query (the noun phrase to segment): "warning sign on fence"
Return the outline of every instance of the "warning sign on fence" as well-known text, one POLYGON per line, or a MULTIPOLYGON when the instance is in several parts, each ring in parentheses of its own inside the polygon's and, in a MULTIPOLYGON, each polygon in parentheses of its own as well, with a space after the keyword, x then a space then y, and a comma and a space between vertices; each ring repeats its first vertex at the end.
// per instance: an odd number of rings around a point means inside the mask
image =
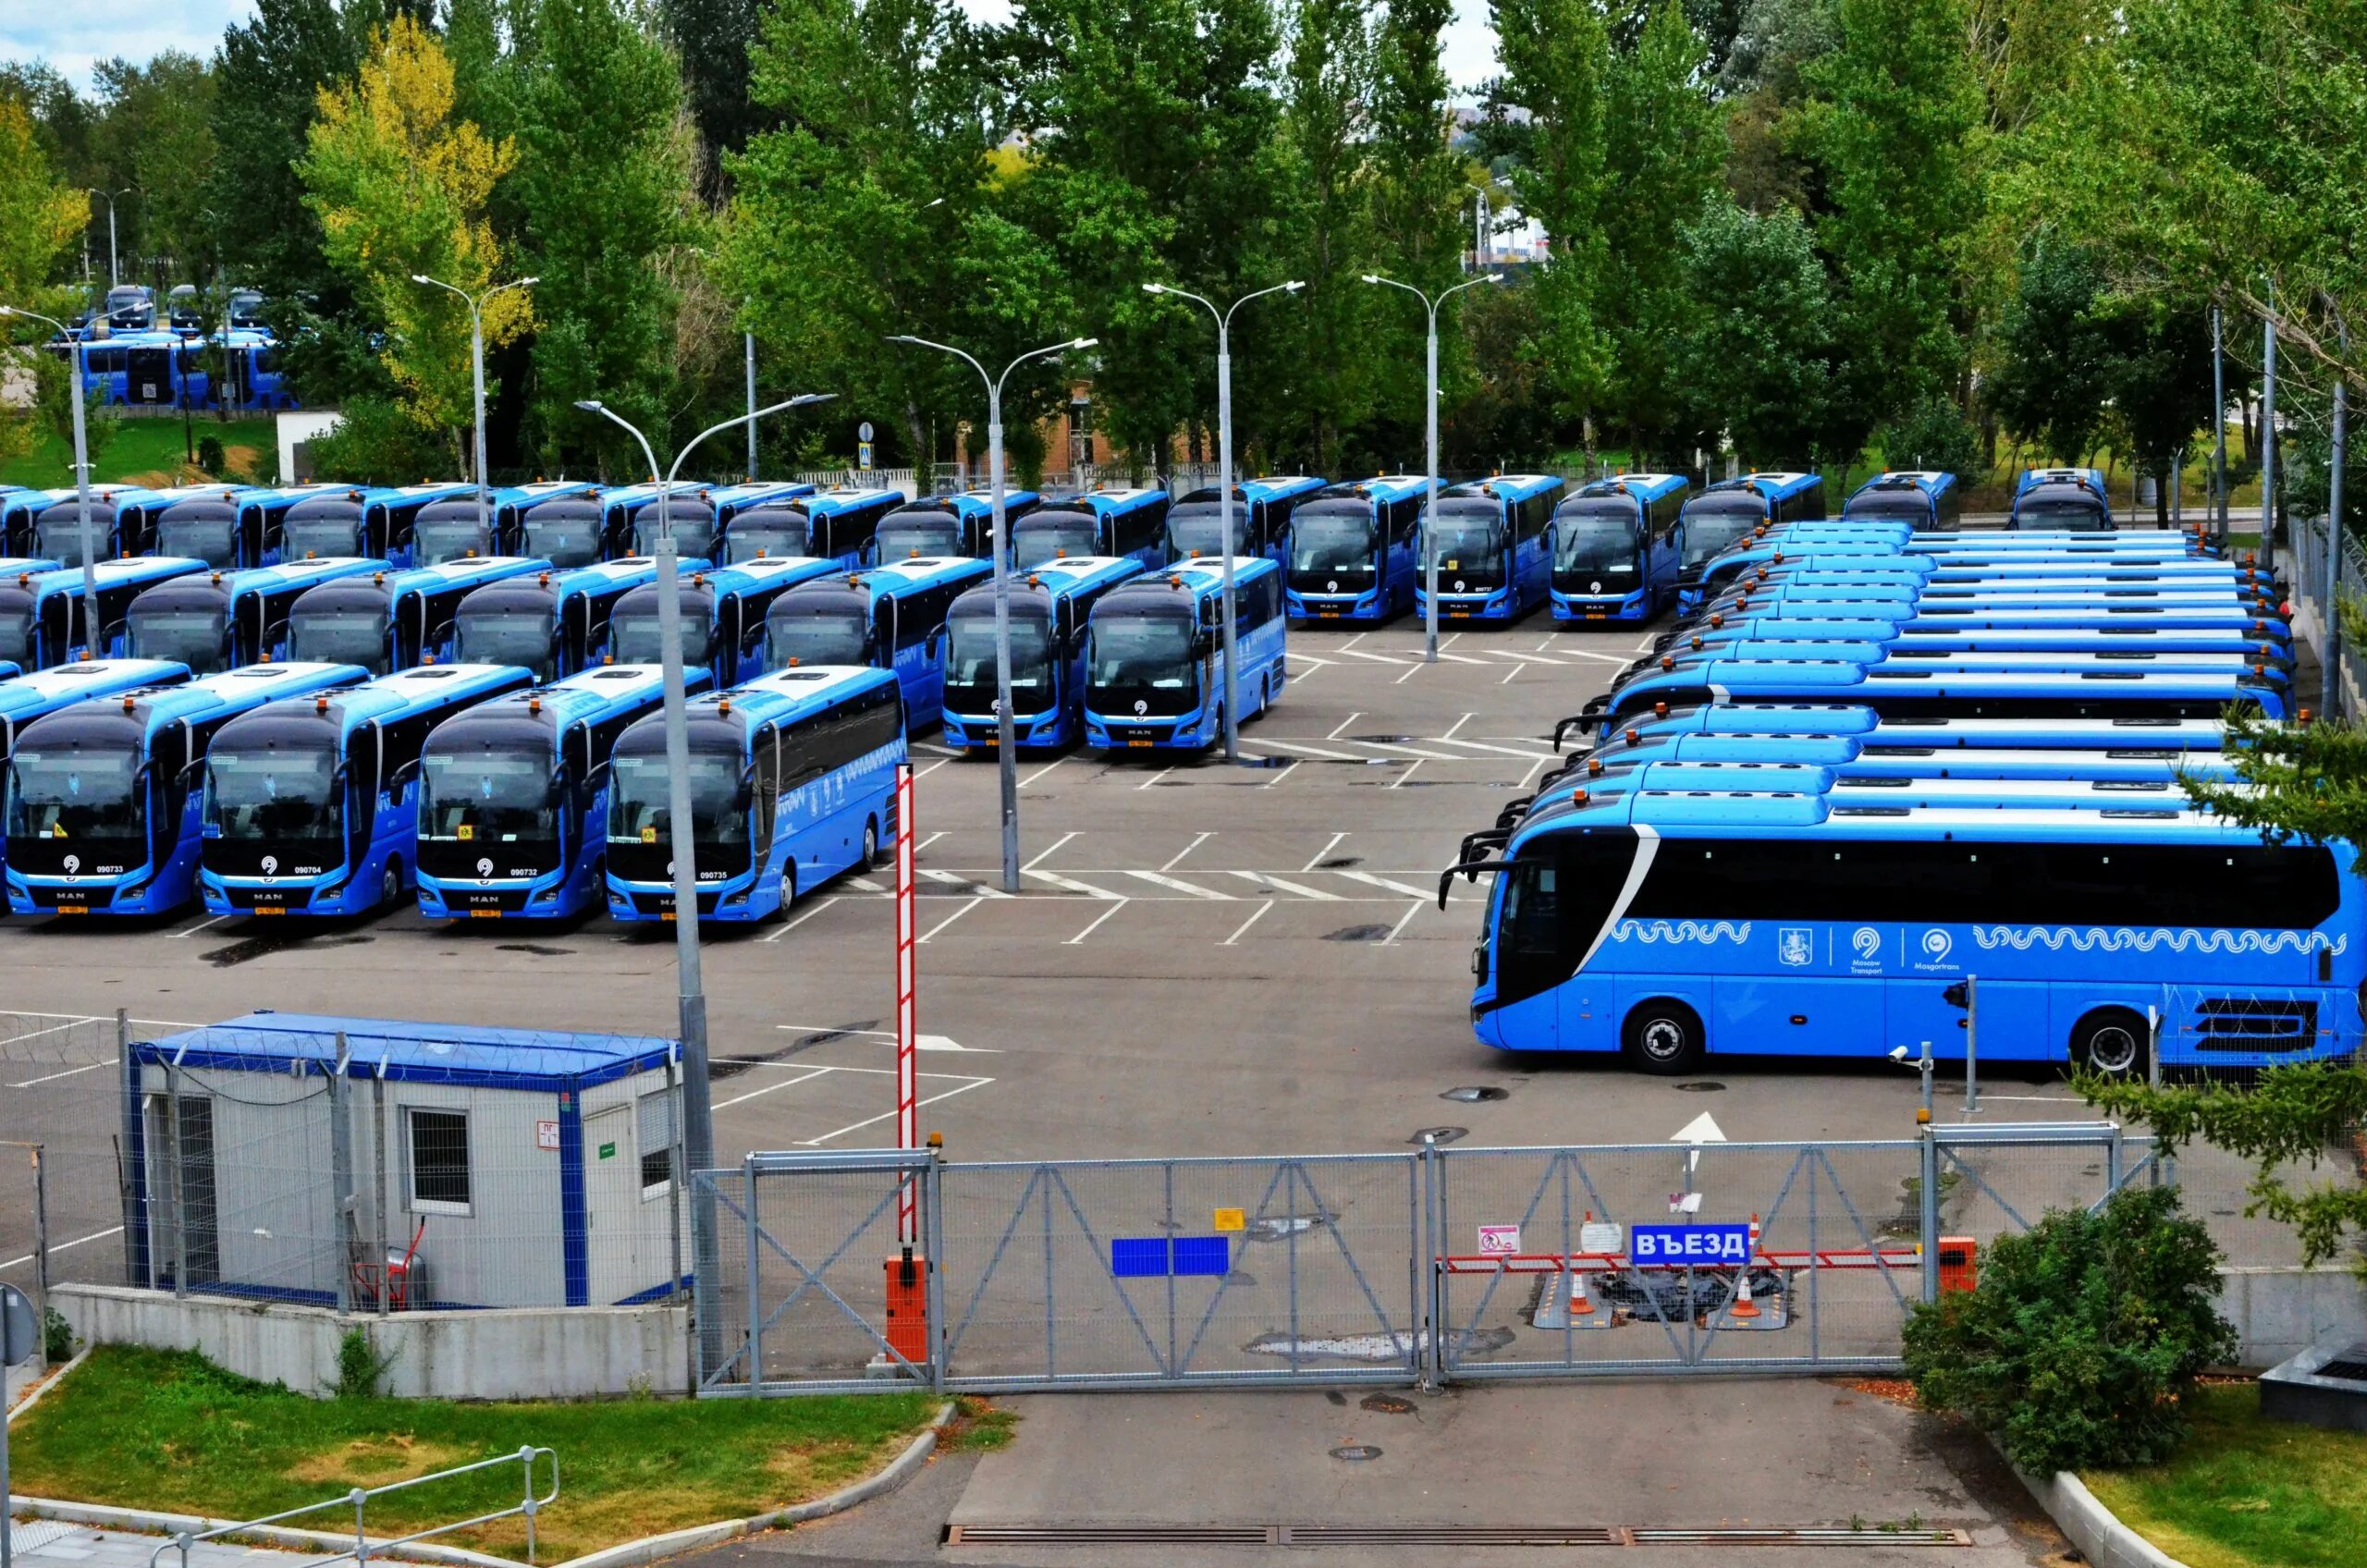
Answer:
POLYGON ((1478 1253, 1483 1256, 1512 1256, 1521 1253, 1520 1227, 1516 1225, 1482 1225, 1478 1228, 1478 1253))

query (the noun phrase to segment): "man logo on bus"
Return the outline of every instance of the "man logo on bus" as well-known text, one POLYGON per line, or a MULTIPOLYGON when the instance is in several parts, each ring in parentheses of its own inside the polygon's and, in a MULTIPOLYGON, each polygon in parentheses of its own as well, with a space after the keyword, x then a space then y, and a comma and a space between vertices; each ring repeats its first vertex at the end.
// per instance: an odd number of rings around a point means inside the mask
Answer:
POLYGON ((1779 930, 1779 960, 1787 966, 1805 966, 1813 962, 1813 929, 1806 927, 1784 927, 1779 930))
POLYGON ((269 876, 275 875, 278 868, 278 862, 276 856, 267 854, 261 859, 261 869, 264 876, 269 876))
POLYGON ((1331 593, 1338 593, 1340 585, 1337 580, 1327 580, 1326 591, 1331 593))
POLYGON ((1147 710, 1147 704, 1146 700, 1138 699, 1134 703, 1134 711, 1138 717, 1146 715, 1147 710))
POLYGON ((495 864, 488 858, 481 858, 476 864, 476 869, 480 878, 490 878, 495 864))
POLYGON ((1589 582, 1589 593, 1599 594, 1602 590, 1602 584, 1599 580, 1589 582))
POLYGON ((1852 946, 1859 960, 1872 960, 1877 954, 1881 945, 1881 936, 1878 930, 1870 926, 1861 926, 1853 933, 1852 946))
POLYGON ((70 876, 78 873, 80 865, 79 855, 69 854, 63 859, 63 868, 66 874, 70 876))
POLYGON ((1926 958, 1933 962, 1938 962, 1945 959, 1952 947, 1952 939, 1944 930, 1935 928, 1927 930, 1920 941, 1926 958))

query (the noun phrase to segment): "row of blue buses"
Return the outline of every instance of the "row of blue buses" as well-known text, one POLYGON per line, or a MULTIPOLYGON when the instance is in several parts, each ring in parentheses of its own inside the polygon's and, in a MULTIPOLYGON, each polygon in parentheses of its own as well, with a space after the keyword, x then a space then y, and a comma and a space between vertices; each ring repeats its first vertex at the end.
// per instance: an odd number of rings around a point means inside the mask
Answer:
POLYGON ((1981 1051, 1991 1060, 2072 1061, 2111 1074, 2164 1065, 2243 1067, 2349 1054, 2361 1047, 2366 918, 2347 844, 2271 840, 2191 806, 2189 780, 2238 781, 2223 727, 2229 707, 2291 717, 2289 614, 2264 576, 2168 540, 2031 529, 2008 547, 1950 530, 1940 513, 1875 516, 1845 557, 1793 530, 1772 530, 1752 562, 1564 730, 1592 731, 1591 745, 1468 838, 1440 889, 1489 879, 1470 1012, 1480 1040, 1512 1051, 1615 1051, 1649 1072, 1690 1072, 1711 1053, 1857 1056, 1902 1049, 1963 1057, 1967 980, 1977 980, 1981 1051))
POLYGON ((113 407, 158 407, 263 411, 296 409, 300 406, 287 387, 276 341, 268 330, 236 326, 209 333, 151 329, 122 332, 73 344, 61 340, 48 346, 62 358, 80 348, 85 383, 102 403, 113 407), (227 354, 227 385, 215 370, 227 354))

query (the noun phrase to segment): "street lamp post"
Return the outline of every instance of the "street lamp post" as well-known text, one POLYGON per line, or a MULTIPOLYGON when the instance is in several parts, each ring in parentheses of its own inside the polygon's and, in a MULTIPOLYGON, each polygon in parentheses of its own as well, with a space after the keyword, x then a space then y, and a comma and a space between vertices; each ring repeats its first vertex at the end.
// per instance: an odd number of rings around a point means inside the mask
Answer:
POLYGON ((134 193, 138 188, 123 188, 113 190, 88 188, 86 193, 102 197, 107 203, 109 225, 110 288, 118 287, 120 283, 117 258, 116 205, 115 199, 118 195, 134 193))
MULTIPOLYGON (((702 432, 681 448, 658 495, 659 533, 656 548, 665 733, 668 783, 668 832, 675 908, 679 1009, 682 1060, 682 1150, 689 1171, 712 1167, 714 1155, 705 1008, 700 961, 694 841, 683 828, 690 820, 685 675, 681 637, 681 613, 676 542, 671 533, 668 499, 683 459, 708 436, 771 413, 828 399, 834 395, 807 394, 723 422, 702 432)), ((720 1268, 714 1199, 692 1193, 694 1306, 704 1368, 719 1365, 724 1339, 715 1293, 720 1268)), ((653 450, 643 432, 598 400, 581 400, 574 407, 611 421, 632 435, 643 450, 654 475, 658 470, 653 450)), ((688 1171, 677 1171, 676 1182, 687 1182, 688 1171)))
POLYGON ((104 656, 104 650, 96 645, 96 637, 103 629, 95 625, 99 610, 95 576, 96 555, 91 513, 90 470, 87 448, 84 340, 76 337, 56 319, 14 307, 0 305, 0 318, 20 318, 41 322, 55 329, 68 342, 68 355, 72 367, 72 423, 80 543, 83 578, 83 619, 84 647, 94 656, 104 656))
POLYGON ((929 349, 962 359, 980 374, 987 391, 997 675, 998 755, 1000 792, 1003 891, 1015 895, 1020 889, 1017 790, 1015 771, 1015 733, 1010 654, 1010 594, 1011 545, 1006 534, 1004 451, 1000 396, 1005 380, 1021 364, 1038 358, 1095 346, 1097 338, 1080 337, 1030 350, 1012 361, 999 376, 989 374, 976 359, 962 349, 911 335, 891 335, 887 341, 929 349))
POLYGON ((1424 303, 1427 314, 1426 430, 1427 479, 1423 526, 1426 606, 1425 622, 1426 643, 1425 662, 1438 662, 1438 601, 1436 533, 1438 477, 1438 310, 1452 294, 1480 285, 1500 283, 1502 274, 1486 273, 1441 291, 1435 298, 1412 285, 1372 274, 1362 275, 1364 283, 1395 288, 1414 295, 1424 303))
POLYGON ((1234 479, 1231 396, 1232 362, 1228 341, 1231 314, 1250 300, 1281 292, 1295 292, 1304 288, 1303 281, 1294 280, 1241 296, 1222 311, 1205 297, 1166 285, 1144 283, 1144 291, 1158 296, 1171 296, 1194 301, 1208 311, 1218 326, 1218 390, 1220 460, 1220 521, 1222 545, 1222 639, 1225 666, 1223 699, 1225 754, 1229 762, 1238 761, 1238 721, 1234 568, 1235 538, 1233 521, 1234 479))
POLYGON ((418 285, 443 289, 463 300, 471 312, 474 426, 473 447, 479 529, 489 536, 491 526, 489 489, 486 468, 485 401, 483 353, 482 309, 496 295, 509 289, 529 288, 540 280, 533 276, 494 286, 474 297, 458 287, 423 275, 412 275, 411 281, 418 285))

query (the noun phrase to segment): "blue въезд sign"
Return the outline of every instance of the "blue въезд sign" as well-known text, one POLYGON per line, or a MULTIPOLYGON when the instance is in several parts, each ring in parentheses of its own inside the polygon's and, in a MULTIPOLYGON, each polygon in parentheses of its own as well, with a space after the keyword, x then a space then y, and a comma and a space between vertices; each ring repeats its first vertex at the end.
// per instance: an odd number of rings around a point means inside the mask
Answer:
POLYGON ((1741 1266, 1749 1262, 1751 1251, 1750 1227, 1748 1223, 1730 1224, 1670 1225, 1631 1225, 1629 1235, 1629 1260, 1636 1266, 1741 1266))

